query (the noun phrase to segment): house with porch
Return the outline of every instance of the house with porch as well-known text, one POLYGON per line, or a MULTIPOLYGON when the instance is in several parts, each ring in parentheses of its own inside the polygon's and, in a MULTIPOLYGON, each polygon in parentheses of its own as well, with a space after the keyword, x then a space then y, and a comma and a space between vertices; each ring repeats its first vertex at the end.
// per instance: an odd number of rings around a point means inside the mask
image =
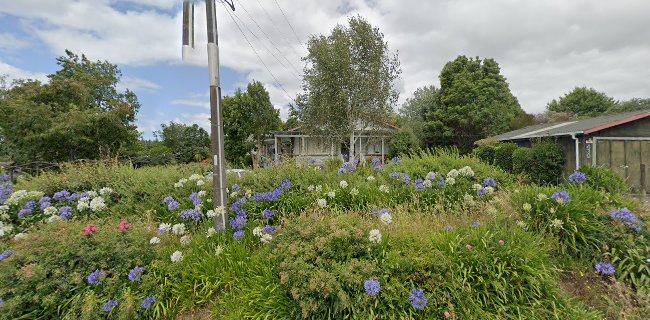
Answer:
MULTIPOLYGON (((350 153, 349 142, 343 141, 335 143, 327 140, 322 137, 312 136, 302 131, 302 127, 298 127, 285 131, 274 132, 272 140, 267 138, 265 152, 267 157, 271 157, 276 161, 288 159, 295 159, 300 162, 308 162, 313 160, 317 163, 321 163, 326 160, 339 158, 345 161, 349 159, 350 153)), ((372 130, 355 130, 355 137, 354 158, 363 161, 369 161, 373 158, 378 158, 384 161, 389 155, 389 148, 388 143, 393 134, 397 132, 399 128, 397 126, 387 123, 383 123, 379 127, 372 130)))

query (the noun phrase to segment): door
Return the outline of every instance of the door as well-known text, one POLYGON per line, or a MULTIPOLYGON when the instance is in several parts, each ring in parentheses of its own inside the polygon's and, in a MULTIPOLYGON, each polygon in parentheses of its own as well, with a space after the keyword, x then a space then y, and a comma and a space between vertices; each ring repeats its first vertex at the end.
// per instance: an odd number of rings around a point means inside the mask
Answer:
POLYGON ((648 140, 636 139, 615 138, 611 139, 595 138, 596 142, 595 164, 604 167, 609 168, 628 183, 633 193, 650 193, 649 179, 650 173, 650 137, 648 140))

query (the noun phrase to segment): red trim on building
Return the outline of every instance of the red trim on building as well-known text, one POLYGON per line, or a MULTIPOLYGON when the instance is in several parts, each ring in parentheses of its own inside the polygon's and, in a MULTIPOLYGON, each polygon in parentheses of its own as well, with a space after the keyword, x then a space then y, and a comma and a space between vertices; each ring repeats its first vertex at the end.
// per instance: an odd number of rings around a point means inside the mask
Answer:
POLYGON ((584 135, 587 135, 613 127, 645 118, 650 116, 650 113, 645 113, 628 118, 613 122, 596 127, 584 131, 584 135))

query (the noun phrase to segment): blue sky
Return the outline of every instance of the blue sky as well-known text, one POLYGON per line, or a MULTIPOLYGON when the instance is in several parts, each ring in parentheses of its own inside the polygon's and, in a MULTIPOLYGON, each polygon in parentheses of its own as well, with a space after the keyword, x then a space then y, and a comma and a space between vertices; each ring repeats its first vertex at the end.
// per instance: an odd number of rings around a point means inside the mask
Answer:
MULTIPOLYGON (((230 14, 223 5, 217 6, 220 37, 222 86, 225 96, 252 80, 261 81, 270 93, 272 104, 281 111, 281 117, 286 118, 288 104, 300 90, 300 78, 309 35, 328 33, 337 23, 344 23, 350 16, 361 15, 382 31, 390 49, 399 53, 403 75, 394 85, 401 93, 396 108, 420 86, 438 84, 438 75, 445 63, 460 55, 495 58, 524 110, 533 113, 542 112, 549 101, 570 91, 577 86, 588 86, 604 92, 618 100, 650 96, 650 23, 646 16, 650 9, 650 1, 640 0, 529 0, 523 1, 501 0, 330 0, 233 0, 237 10, 230 14)), ((145 138, 152 138, 161 123, 172 121, 196 123, 208 129, 208 84, 204 3, 197 1, 196 16, 196 49, 186 62, 181 62, 181 0, 0 0, 0 74, 7 74, 10 79, 23 78, 45 79, 45 75, 56 71, 55 59, 67 49, 95 60, 107 60, 118 65, 124 73, 122 85, 136 92, 142 104, 138 125, 145 138)))

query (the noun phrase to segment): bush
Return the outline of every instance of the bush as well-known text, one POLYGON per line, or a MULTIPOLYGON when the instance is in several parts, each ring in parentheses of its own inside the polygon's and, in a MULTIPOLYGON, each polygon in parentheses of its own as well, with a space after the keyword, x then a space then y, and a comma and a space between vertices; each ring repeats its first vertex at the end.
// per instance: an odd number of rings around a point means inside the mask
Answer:
POLYGON ((392 136, 389 142, 389 157, 392 158, 396 156, 404 156, 415 153, 419 150, 419 142, 417 138, 413 132, 409 131, 402 130, 392 136))
POLYGON ((481 144, 473 150, 473 154, 478 158, 485 163, 490 165, 494 165, 494 161, 495 157, 497 143, 484 143, 482 144, 481 144))
POLYGON ((513 168, 513 173, 518 174, 526 174, 528 170, 529 166, 531 166, 533 162, 533 153, 532 149, 528 148, 519 148, 514 151, 512 156, 513 168))
POLYGON ((597 190, 601 190, 609 193, 613 195, 619 195, 628 194, 630 191, 629 187, 622 178, 615 174, 612 170, 602 167, 596 167, 588 166, 580 169, 580 171, 586 174, 588 178, 586 184, 587 185, 597 190))
POLYGON ((533 145, 531 149, 525 148, 520 148, 513 151, 512 158, 512 162, 513 172, 517 174, 527 174, 531 180, 536 183, 546 185, 553 185, 559 182, 562 175, 565 160, 561 148, 556 144, 552 142, 540 142, 533 145))
POLYGON ((495 149, 494 160, 494 165, 508 172, 513 172, 513 152, 519 148, 516 144, 512 143, 499 143, 495 149))

